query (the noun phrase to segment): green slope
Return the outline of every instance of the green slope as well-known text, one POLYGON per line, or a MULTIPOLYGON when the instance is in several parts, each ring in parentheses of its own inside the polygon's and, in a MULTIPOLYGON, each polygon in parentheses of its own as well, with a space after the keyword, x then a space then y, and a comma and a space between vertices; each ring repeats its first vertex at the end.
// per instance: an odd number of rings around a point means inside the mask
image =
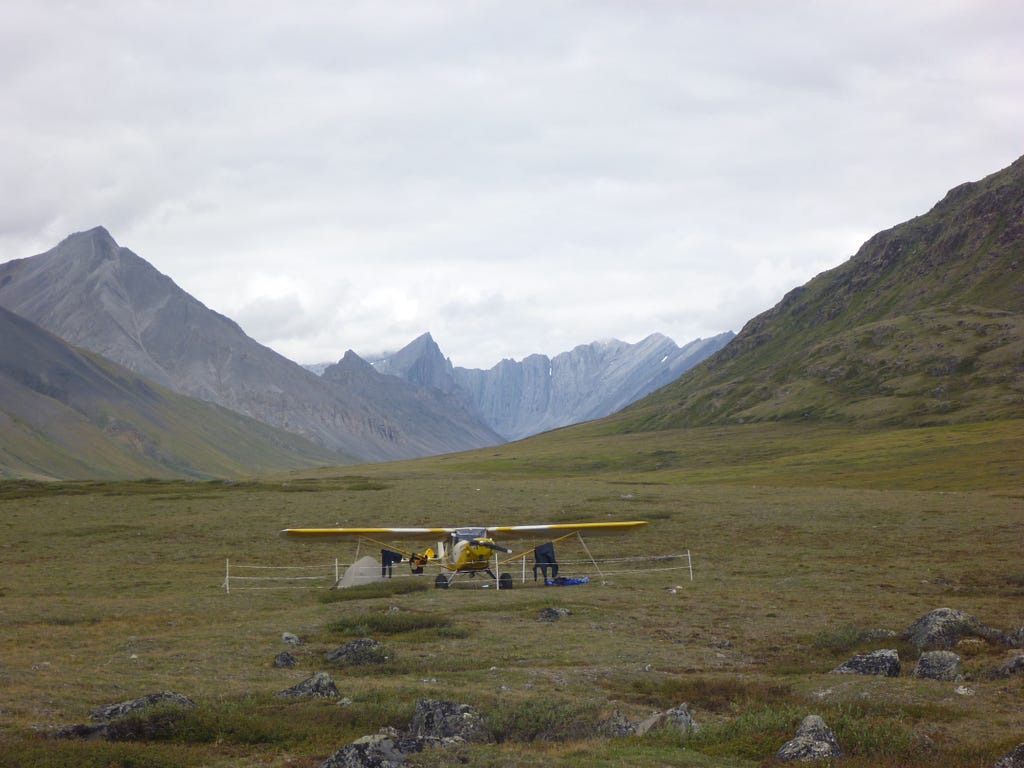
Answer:
POLYGON ((172 393, 96 355, 76 350, 28 321, 0 308, 0 465, 0 477, 60 479, 162 477, 231 477, 336 463, 345 458, 325 451, 297 436, 277 430, 214 405, 172 393))
POLYGON ((690 426, 785 420, 810 420, 863 425, 916 425, 961 423, 1024 417, 1024 158, 981 181, 956 187, 928 213, 873 236, 849 261, 787 294, 777 306, 751 320, 725 349, 665 388, 612 419, 621 431, 635 431, 690 426))

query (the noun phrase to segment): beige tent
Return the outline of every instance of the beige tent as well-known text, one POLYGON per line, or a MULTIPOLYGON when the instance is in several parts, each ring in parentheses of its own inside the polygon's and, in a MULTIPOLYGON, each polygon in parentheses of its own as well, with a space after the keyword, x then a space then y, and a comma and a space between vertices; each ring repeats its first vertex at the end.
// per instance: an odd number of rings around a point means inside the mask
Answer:
POLYGON ((382 581, 385 579, 381 574, 381 564, 374 557, 364 556, 350 565, 333 587, 338 588, 344 588, 356 585, 382 581))

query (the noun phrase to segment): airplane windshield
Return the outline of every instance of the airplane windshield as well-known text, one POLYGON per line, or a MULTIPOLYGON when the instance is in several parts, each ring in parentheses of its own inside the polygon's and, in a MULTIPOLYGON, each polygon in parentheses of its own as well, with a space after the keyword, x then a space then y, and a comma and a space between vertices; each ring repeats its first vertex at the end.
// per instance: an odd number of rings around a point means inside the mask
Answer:
POLYGON ((452 534, 456 542, 457 541, 472 540, 486 537, 487 532, 485 528, 459 528, 452 534))

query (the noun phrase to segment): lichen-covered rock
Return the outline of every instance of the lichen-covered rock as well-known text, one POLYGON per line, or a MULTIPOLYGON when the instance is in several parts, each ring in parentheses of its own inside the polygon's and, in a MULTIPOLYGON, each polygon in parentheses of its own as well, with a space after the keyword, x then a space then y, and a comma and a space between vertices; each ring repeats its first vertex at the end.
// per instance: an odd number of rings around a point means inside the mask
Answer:
POLYGON ((963 680, 961 657, 952 651, 939 651, 927 651, 922 653, 912 674, 912 677, 945 681, 958 682, 963 680))
POLYGON ((634 729, 636 735, 641 736, 653 730, 670 727, 684 733, 698 732, 700 728, 689 712, 687 703, 683 703, 677 707, 672 708, 664 712, 658 712, 637 724, 634 729))
POLYGON ((571 615, 571 610, 564 608, 553 608, 549 607, 541 610, 536 621, 541 622, 553 622, 561 618, 571 615))
POLYGON ((968 637, 979 637, 993 644, 1011 645, 1011 638, 1000 631, 987 626, 971 615, 959 610, 948 608, 938 608, 918 618, 903 634, 903 638, 921 650, 951 650, 961 640, 968 637))
POLYGON ((332 664, 350 666, 369 664, 381 664, 387 661, 388 657, 384 647, 380 642, 369 638, 365 638, 347 642, 335 649, 326 653, 324 657, 327 662, 332 664))
POLYGON ((385 728, 376 734, 360 738, 342 748, 321 764, 320 768, 399 768, 406 765, 406 755, 422 751, 424 744, 422 740, 400 735, 394 728, 385 728))
POLYGON ((992 677, 1003 678, 1007 678, 1015 675, 1024 674, 1024 654, 1017 654, 1011 658, 992 673, 992 677))
POLYGON ((1020 744, 1009 753, 997 761, 992 768, 1024 768, 1024 743, 1020 744))
POLYGON ((293 634, 285 631, 282 635, 282 642, 287 645, 295 647, 303 645, 299 637, 293 634))
POLYGON ((98 722, 109 722, 127 715, 137 713, 158 706, 169 706, 184 709, 192 709, 196 707, 195 702, 183 695, 170 691, 161 691, 134 699, 105 706, 94 709, 90 714, 91 719, 98 722))
POLYGON ((273 661, 273 666, 276 668, 293 668, 298 665, 298 661, 296 657, 287 651, 285 651, 276 655, 273 661))
POLYGON ((831 671, 831 674, 852 674, 871 675, 891 677, 898 677, 901 670, 900 662, 897 650, 893 649, 884 649, 865 654, 856 655, 831 671))
POLYGON ((318 672, 313 676, 290 688, 280 692, 276 696, 282 698, 340 698, 340 693, 330 675, 325 672, 318 672))
POLYGON ((611 737, 620 737, 633 735, 637 733, 638 725, 629 720, 622 712, 616 709, 606 718, 599 723, 598 730, 603 735, 611 737))
POLYGON ((449 701, 421 700, 417 703, 408 731, 410 737, 433 740, 446 744, 456 742, 488 742, 493 738, 482 714, 469 705, 449 701))
POLYGON ((794 738, 782 746, 776 754, 776 759, 783 761, 793 761, 808 762, 812 761, 838 759, 842 757, 842 753, 833 733, 820 716, 814 715, 808 715, 802 722, 794 738))

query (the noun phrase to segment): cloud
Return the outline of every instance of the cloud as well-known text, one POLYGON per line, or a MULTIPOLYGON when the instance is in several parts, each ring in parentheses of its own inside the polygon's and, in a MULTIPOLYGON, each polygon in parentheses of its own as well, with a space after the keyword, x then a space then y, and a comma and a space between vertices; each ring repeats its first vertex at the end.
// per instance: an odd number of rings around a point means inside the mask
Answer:
POLYGON ((0 11, 0 95, 7 117, 0 125, 0 171, 10 193, 0 216, 0 261, 41 252, 71 232, 100 225, 209 306, 236 319, 253 336, 299 362, 336 359, 348 348, 369 352, 398 347, 429 329, 456 364, 480 368, 533 352, 552 354, 598 338, 637 340, 656 330, 684 342, 739 326, 814 274, 842 262, 871 234, 926 210, 952 186, 999 170, 1021 154, 1024 5, 991 0, 814 3, 808 0, 665 3, 399 0, 385 5, 370 2, 48 3, 9 0, 0 11))

